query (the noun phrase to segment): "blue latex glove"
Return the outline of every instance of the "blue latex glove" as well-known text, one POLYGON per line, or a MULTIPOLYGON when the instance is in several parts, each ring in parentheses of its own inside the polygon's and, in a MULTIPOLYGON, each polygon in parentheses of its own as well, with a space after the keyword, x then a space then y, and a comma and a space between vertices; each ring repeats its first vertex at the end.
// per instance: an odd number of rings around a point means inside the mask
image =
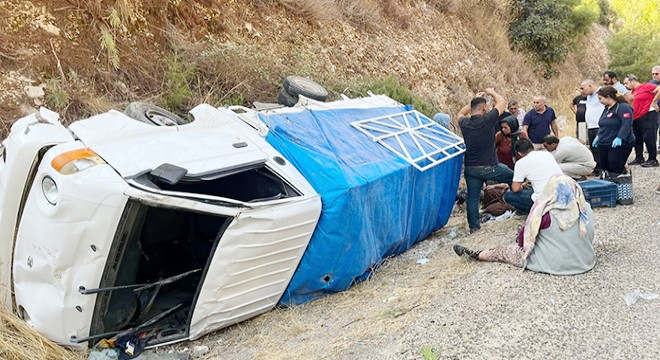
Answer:
POLYGON ((622 139, 618 137, 613 140, 611 147, 614 148, 618 147, 622 145, 622 139))
POLYGON ((597 147, 599 142, 599 138, 600 137, 596 136, 592 144, 592 147, 597 147))

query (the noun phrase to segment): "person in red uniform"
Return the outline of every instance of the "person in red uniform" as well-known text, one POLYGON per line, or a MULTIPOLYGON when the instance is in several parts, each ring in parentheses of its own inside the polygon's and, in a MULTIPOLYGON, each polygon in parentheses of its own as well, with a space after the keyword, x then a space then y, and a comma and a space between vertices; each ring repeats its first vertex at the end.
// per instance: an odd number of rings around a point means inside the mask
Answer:
POLYGON ((628 75, 624 80, 624 84, 627 89, 631 90, 633 97, 632 105, 633 111, 633 133, 635 137, 634 149, 636 154, 635 159, 628 165, 639 165, 643 167, 658 167, 657 152, 656 146, 658 127, 658 101, 660 98, 660 86, 648 83, 640 83, 637 77, 633 75, 628 75), (649 155, 645 162, 643 153, 644 149, 645 144, 649 155))

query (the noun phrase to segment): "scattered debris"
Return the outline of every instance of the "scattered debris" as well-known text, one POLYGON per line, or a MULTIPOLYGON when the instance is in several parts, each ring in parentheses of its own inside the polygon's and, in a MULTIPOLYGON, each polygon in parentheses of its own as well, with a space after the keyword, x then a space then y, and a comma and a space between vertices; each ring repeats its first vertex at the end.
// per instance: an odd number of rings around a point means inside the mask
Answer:
POLYGON ((198 357, 204 355, 209 352, 209 347, 207 346, 194 346, 192 352, 193 357, 198 357))
POLYGON ((657 299, 659 296, 658 294, 650 293, 644 293, 639 290, 641 289, 636 289, 636 290, 628 294, 624 297, 624 300, 628 306, 629 306, 635 303, 640 299, 649 300, 657 299))
POLYGON ((417 260, 416 263, 419 264, 423 265, 429 262, 430 260, 427 258, 421 258, 417 260))
POLYGON ((399 299, 399 296, 392 296, 388 298, 383 300, 382 302, 385 303, 391 302, 399 299))
POLYGON ((452 227, 448 234, 446 235, 449 239, 453 239, 458 235, 459 229, 457 226, 453 226, 455 227, 452 227))
POLYGON ((507 210, 506 212, 501 215, 497 216, 492 218, 493 221, 497 222, 506 220, 514 216, 516 213, 515 211, 507 210))

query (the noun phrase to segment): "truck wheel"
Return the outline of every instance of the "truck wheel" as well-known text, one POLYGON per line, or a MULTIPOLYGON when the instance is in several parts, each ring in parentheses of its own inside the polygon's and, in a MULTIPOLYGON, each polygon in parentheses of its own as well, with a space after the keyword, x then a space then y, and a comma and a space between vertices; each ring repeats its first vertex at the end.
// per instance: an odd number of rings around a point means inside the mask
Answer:
POLYGON ((130 117, 136 120, 153 125, 160 126, 167 126, 184 125, 188 123, 187 121, 176 115, 162 108, 151 104, 139 102, 132 102, 125 109, 124 113, 130 117))
POLYGON ((285 90, 287 89, 282 88, 278 94, 278 103, 285 106, 290 107, 294 106, 296 105, 298 101, 298 97, 290 94, 285 90))
POLYGON ((294 96, 302 95, 311 99, 322 101, 326 101, 328 97, 328 91, 317 83, 307 78, 296 76, 289 76, 285 78, 283 86, 286 91, 290 94, 294 96))

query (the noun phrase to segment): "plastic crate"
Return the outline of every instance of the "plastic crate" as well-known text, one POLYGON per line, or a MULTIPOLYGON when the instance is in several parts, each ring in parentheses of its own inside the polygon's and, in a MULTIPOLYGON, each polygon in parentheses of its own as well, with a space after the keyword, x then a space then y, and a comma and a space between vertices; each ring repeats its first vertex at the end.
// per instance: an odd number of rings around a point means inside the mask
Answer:
POLYGON ((613 182, 602 180, 593 180, 578 181, 578 183, 582 189, 586 200, 590 203, 592 207, 600 207, 604 206, 609 207, 616 207, 617 203, 617 185, 613 182))

